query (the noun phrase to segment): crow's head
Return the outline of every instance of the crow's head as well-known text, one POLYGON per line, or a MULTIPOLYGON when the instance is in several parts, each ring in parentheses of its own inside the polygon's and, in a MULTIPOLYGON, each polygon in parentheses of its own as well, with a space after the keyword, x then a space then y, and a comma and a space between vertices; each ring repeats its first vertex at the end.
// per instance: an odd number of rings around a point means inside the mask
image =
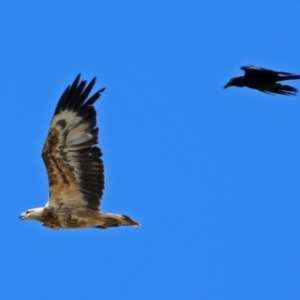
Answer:
POLYGON ((246 86, 244 84, 244 76, 238 76, 240 77, 235 77, 230 80, 224 87, 225 88, 227 88, 231 86, 242 87, 246 86))

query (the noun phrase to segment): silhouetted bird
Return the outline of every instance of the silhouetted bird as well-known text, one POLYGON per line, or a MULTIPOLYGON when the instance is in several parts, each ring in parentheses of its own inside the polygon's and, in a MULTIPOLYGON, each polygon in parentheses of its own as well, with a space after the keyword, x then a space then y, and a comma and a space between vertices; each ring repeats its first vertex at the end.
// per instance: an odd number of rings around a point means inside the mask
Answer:
POLYGON ((299 91, 295 88, 287 85, 283 85, 276 82, 278 81, 291 80, 296 79, 300 79, 300 75, 284 72, 275 71, 251 65, 252 66, 244 66, 240 68, 245 71, 244 76, 235 77, 230 80, 224 87, 225 88, 232 86, 243 87, 247 87, 258 90, 262 92, 270 94, 291 95, 295 95, 299 91))

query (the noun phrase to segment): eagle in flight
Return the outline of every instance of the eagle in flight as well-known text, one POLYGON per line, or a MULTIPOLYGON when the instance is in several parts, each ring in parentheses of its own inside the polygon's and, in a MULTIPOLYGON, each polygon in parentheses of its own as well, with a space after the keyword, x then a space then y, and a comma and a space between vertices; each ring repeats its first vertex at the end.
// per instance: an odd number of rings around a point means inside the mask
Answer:
POLYGON ((42 151, 42 155, 48 174, 50 192, 48 201, 44 207, 29 209, 20 215, 20 219, 37 220, 43 225, 52 229, 67 228, 86 228, 90 227, 99 228, 117 227, 122 225, 139 227, 139 223, 126 215, 109 213, 104 213, 99 210, 100 201, 103 195, 104 185, 104 169, 101 150, 97 147, 99 130, 96 126, 96 113, 94 104, 104 91, 104 87, 90 97, 89 95, 95 83, 96 77, 89 83, 80 80, 80 73, 71 85, 65 89, 56 107, 47 138, 42 151))
POLYGON ((278 81, 292 80, 296 79, 300 79, 300 75, 295 74, 286 72, 276 71, 251 65, 241 67, 245 72, 244 76, 240 76, 232 78, 224 87, 225 88, 232 86, 241 87, 247 87, 258 90, 265 93, 272 94, 277 94, 290 96, 291 95, 295 95, 299 91, 292 86, 279 84, 278 81))

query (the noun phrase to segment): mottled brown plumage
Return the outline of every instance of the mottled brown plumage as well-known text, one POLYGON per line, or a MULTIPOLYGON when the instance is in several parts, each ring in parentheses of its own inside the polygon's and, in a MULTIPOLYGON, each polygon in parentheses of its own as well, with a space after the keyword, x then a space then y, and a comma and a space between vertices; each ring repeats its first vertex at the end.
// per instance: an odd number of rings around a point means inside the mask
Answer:
POLYGON ((43 148, 42 155, 48 174, 49 184, 49 199, 45 207, 32 209, 25 212, 19 217, 22 219, 33 219, 42 222, 44 226, 54 229, 65 228, 85 228, 90 227, 103 228, 114 227, 123 225, 132 226, 139 226, 139 223, 124 215, 103 213, 99 209, 100 201, 103 195, 104 185, 104 169, 101 150, 97 147, 98 141, 98 129, 96 126, 96 112, 93 104, 100 97, 104 90, 102 89, 90 97, 88 97, 95 83, 95 77, 86 87, 86 81, 80 81, 80 75, 78 75, 71 86, 68 86, 62 95, 58 103, 52 120, 47 138, 43 148))

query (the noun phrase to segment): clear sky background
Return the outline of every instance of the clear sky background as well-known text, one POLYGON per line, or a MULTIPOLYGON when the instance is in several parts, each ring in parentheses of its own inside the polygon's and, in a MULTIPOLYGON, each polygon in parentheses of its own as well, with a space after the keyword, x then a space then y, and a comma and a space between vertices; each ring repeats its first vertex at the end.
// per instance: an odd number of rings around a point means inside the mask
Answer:
MULTIPOLYGON (((1 226, 0 293, 2 299, 252 299, 300 299, 300 97, 271 96, 254 90, 223 87, 231 77, 243 74, 239 67, 252 64, 281 71, 300 73, 300 4, 299 0, 285 1, 258 0, 246 1, 113 1, 109 0, 69 1, 8 1, 0 3, 1 160, 1 226), (58 98, 79 72, 87 81, 97 76, 96 90, 106 86, 106 91, 96 105, 100 130, 100 146, 103 152, 106 171, 106 188, 101 207, 102 211, 126 214, 141 222, 142 228, 125 227, 109 229, 61 230, 54 231, 43 227, 37 222, 19 221, 19 214, 27 209, 45 205, 48 195, 48 180, 41 156, 41 151, 58 98)), ((300 88, 300 81, 292 81, 291 85, 300 88)))

